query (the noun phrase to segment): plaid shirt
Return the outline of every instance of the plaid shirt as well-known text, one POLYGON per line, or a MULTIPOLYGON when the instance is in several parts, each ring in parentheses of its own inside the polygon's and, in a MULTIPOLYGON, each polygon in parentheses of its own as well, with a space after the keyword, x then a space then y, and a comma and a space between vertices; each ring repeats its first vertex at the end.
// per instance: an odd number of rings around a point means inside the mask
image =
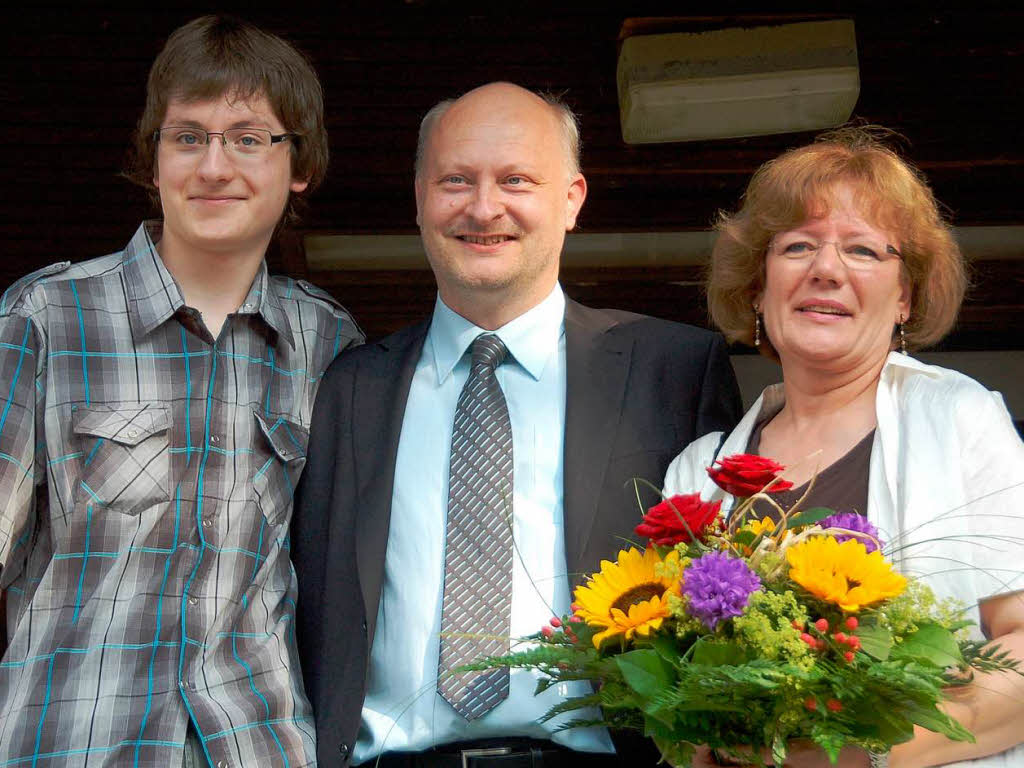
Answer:
POLYGON ((228 317, 216 344, 184 299, 142 225, 123 252, 76 265, 56 264, 19 281, 0 300, 0 580, 8 595, 8 647, 0 666, 0 766, 171 766, 180 764, 190 716, 213 766, 301 766, 315 763, 315 734, 298 666, 294 632, 296 583, 288 552, 293 489, 303 466, 315 389, 325 369, 339 351, 361 340, 361 334, 343 308, 313 286, 259 272, 239 312, 228 317))

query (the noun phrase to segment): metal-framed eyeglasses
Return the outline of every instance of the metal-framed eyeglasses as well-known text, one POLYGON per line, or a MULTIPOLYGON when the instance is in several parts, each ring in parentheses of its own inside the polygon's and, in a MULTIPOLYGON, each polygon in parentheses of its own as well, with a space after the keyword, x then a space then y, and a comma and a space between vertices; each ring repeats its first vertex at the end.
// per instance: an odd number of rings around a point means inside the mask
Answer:
POLYGON ((825 246, 833 246, 842 263, 849 269, 860 271, 870 271, 891 260, 902 260, 902 253, 894 245, 868 237, 857 237, 842 241, 830 241, 818 240, 799 233, 784 233, 774 237, 769 246, 769 252, 773 252, 787 261, 801 263, 811 263, 825 246))
POLYGON ((270 130, 250 127, 233 128, 218 132, 212 132, 193 126, 166 126, 155 131, 153 139, 175 155, 185 158, 197 158, 203 154, 213 137, 220 137, 223 147, 236 159, 247 161, 259 160, 266 156, 275 144, 295 139, 301 134, 291 133, 273 134, 270 130))

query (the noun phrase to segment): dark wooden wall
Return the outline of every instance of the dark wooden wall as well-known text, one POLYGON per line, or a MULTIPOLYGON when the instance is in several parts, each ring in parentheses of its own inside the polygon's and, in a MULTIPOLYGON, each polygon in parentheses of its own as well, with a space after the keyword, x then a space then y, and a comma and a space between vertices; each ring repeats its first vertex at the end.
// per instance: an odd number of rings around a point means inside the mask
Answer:
MULTIPOLYGON (((980 3, 738 3, 726 1, 682 3, 514 3, 499 7, 428 0, 381 0, 373 3, 277 3, 273 10, 228 2, 218 5, 287 36, 310 55, 325 84, 332 156, 330 173, 291 245, 303 231, 376 234, 415 233, 411 166, 419 117, 435 102, 496 78, 564 92, 583 121, 584 167, 591 190, 579 227, 585 232, 665 231, 706 228, 719 208, 733 208, 751 172, 763 161, 811 137, 802 135, 629 147, 619 133, 615 75, 617 43, 625 18, 655 18, 640 25, 648 31, 682 31, 842 17, 856 20, 862 91, 855 115, 899 130, 907 139, 905 153, 925 171, 956 225, 1024 224, 1020 179, 1024 179, 1024 149, 1018 104, 1024 90, 1024 10, 1003 10, 980 3)), ((147 69, 170 30, 209 9, 200 3, 140 4, 116 11, 102 4, 40 4, 6 15, 0 34, 0 122, 1 288, 19 275, 51 261, 83 259, 121 248, 150 207, 145 194, 117 175, 143 101, 147 69)), ((706 319, 693 268, 659 270, 604 269, 562 275, 569 293, 584 300, 702 323, 706 319)), ((978 264, 975 290, 949 348, 1024 349, 1024 260, 978 264)), ((308 275, 332 290, 353 310, 371 335, 379 335, 423 314, 433 300, 430 273, 337 273, 308 275)), ((305 271, 301 252, 287 246, 271 255, 275 267, 299 276, 305 271)))

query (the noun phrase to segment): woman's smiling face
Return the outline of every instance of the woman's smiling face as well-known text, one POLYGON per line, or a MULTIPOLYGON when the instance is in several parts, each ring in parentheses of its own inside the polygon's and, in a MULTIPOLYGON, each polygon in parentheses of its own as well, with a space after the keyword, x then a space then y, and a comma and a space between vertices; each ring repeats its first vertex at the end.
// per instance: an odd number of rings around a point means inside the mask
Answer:
POLYGON ((881 363, 891 349, 893 328, 902 319, 909 319, 911 291, 899 255, 900 242, 896 234, 879 228, 865 219, 850 185, 840 183, 833 189, 828 211, 774 237, 765 258, 765 287, 756 302, 764 318, 765 331, 782 363, 840 370, 848 370, 881 363))

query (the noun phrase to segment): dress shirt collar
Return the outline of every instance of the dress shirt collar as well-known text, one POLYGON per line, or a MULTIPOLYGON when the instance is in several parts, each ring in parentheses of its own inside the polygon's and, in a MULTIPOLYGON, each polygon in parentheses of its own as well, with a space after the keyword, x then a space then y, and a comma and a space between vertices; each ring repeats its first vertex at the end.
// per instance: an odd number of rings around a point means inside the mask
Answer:
MULTIPOLYGON (((536 380, 540 378, 548 361, 557 350, 558 342, 564 330, 565 297, 557 282, 550 294, 539 304, 495 331, 517 363, 536 380)), ((451 310, 438 295, 427 341, 433 356, 439 385, 445 381, 479 334, 488 332, 451 310)))
MULTIPOLYGON (((162 230, 162 221, 149 219, 140 226, 123 252, 122 260, 134 331, 137 337, 143 337, 174 315, 185 303, 179 287, 160 257, 155 244, 159 240, 162 230)), ((294 341, 289 321, 277 295, 271 288, 265 261, 261 261, 258 271, 237 314, 256 313, 294 349, 294 341)))

